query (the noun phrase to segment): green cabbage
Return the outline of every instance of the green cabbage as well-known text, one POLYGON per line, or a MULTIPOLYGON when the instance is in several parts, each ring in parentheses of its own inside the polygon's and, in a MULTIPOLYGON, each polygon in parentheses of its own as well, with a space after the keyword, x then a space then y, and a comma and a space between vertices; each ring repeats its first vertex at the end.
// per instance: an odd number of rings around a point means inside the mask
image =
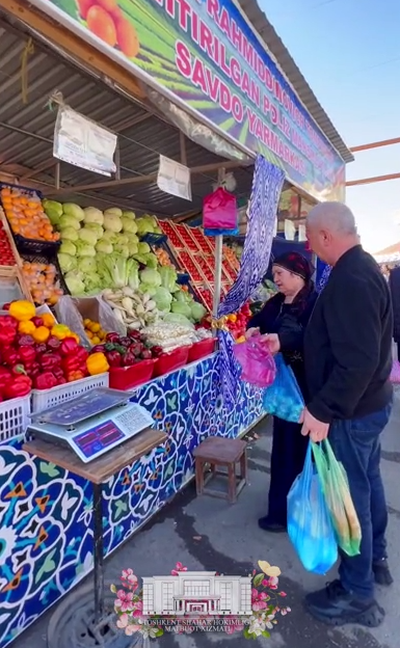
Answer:
POLYGON ((138 247, 137 243, 132 241, 128 241, 128 245, 129 255, 130 256, 134 257, 137 253, 138 251, 138 247))
POLYGON ((61 245, 59 251, 59 253, 72 256, 75 256, 77 251, 76 247, 72 241, 68 240, 64 240, 61 245))
POLYGON ((178 302, 176 301, 172 303, 171 310, 173 313, 182 315, 189 319, 191 318, 192 314, 191 307, 187 304, 182 302, 178 302))
POLYGON ((139 287, 140 292, 143 294, 147 294, 152 297, 154 296, 157 290, 157 287, 151 284, 141 283, 139 287))
POLYGON ((129 232, 135 234, 136 234, 138 228, 136 222, 130 218, 123 215, 121 219, 123 231, 125 232, 129 232))
POLYGON ((86 224, 85 225, 85 229, 95 232, 97 240, 103 237, 104 232, 103 228, 100 224, 96 223, 88 223, 86 224))
POLYGON ((174 292, 177 279, 177 274, 174 267, 169 266, 162 266, 158 271, 161 277, 162 281, 162 286, 170 292, 174 292))
POLYGON ((121 218, 117 215, 113 213, 110 213, 106 211, 104 215, 104 228, 113 232, 118 233, 122 230, 122 223, 121 218))
POLYGON ((151 252, 151 249, 149 245, 145 242, 139 242, 138 247, 138 253, 141 254, 147 254, 151 252))
POLYGON ((94 257, 96 256, 96 252, 95 247, 83 241, 77 241, 76 245, 77 249, 77 256, 82 257, 94 257))
POLYGON ((155 254, 151 253, 144 255, 145 259, 145 264, 148 268, 155 269, 158 267, 158 260, 155 254))
POLYGON ((42 200, 42 204, 46 214, 48 213, 47 209, 52 211, 60 217, 63 213, 63 207, 61 203, 47 199, 42 200))
POLYGON ((104 212, 104 216, 116 216, 120 218, 123 214, 122 210, 120 208, 116 207, 111 207, 113 208, 109 208, 104 212))
POLYGON ((100 276, 95 272, 91 272, 86 275, 84 279, 85 289, 85 294, 90 293, 95 294, 102 289, 102 282, 100 276))
POLYGON ((140 274, 140 279, 142 284, 147 284, 156 288, 161 286, 162 280, 161 276, 155 269, 149 268, 145 268, 140 274))
MULTIPOLYGON (((85 274, 95 273, 97 269, 97 267, 96 258, 87 256, 79 259, 78 267, 79 271, 85 274)), ((86 275, 85 277, 85 283, 86 281, 86 275)))
POLYGON ((205 307, 201 304, 197 302, 193 301, 193 302, 190 307, 191 309, 191 317, 196 323, 200 322, 204 318, 207 313, 207 311, 205 307))
POLYGON ((80 222, 84 220, 85 215, 84 211, 81 207, 76 204, 72 203, 65 203, 62 205, 62 209, 63 213, 74 218, 75 219, 80 222))
POLYGON ((68 227, 62 230, 61 231, 61 240, 63 241, 67 240, 75 242, 78 241, 78 234, 77 230, 72 227, 68 227))
POLYGON ((133 259, 129 259, 127 262, 127 269, 128 285, 132 290, 137 291, 139 288, 140 283, 139 274, 139 264, 133 259))
POLYGON ((136 218, 136 214, 132 211, 123 211, 122 213, 122 217, 132 219, 130 220, 134 220, 136 218))
POLYGON ((94 207, 88 207, 83 210, 85 215, 84 216, 84 221, 86 224, 89 223, 96 223, 100 225, 103 225, 104 219, 103 213, 98 209, 94 207))
POLYGON ((76 219, 71 216, 63 214, 60 218, 59 220, 58 227, 60 230, 71 227, 75 229, 75 230, 79 230, 80 228, 80 222, 76 219))
POLYGON ((96 244, 95 248, 97 252, 108 254, 112 254, 113 252, 113 245, 107 241, 102 239, 100 239, 96 244))
POLYGON ((92 230, 88 229, 85 227, 78 232, 79 239, 83 242, 87 243, 91 246, 95 246, 97 242, 97 238, 96 233, 92 230))
POLYGON ((58 261, 63 274, 75 269, 77 266, 77 261, 76 257, 63 253, 60 252, 58 255, 58 261))
POLYGON ((171 309, 172 296, 166 287, 160 286, 156 291, 152 298, 156 303, 158 310, 161 311, 167 312, 171 309))
POLYGON ((154 233, 154 225, 151 219, 152 218, 147 216, 136 220, 138 230, 137 231, 139 235, 144 235, 148 233, 154 233))
POLYGON ((174 324, 178 326, 181 326, 186 327, 189 329, 193 329, 193 325, 188 318, 181 314, 175 313, 168 313, 168 314, 164 316, 163 321, 168 324, 174 324))
POLYGON ((83 282, 83 274, 72 271, 67 273, 64 278, 67 286, 72 296, 79 296, 85 294, 85 286, 83 282))
POLYGON ((127 259, 115 253, 111 255, 100 254, 97 258, 97 269, 98 273, 102 279, 104 286, 110 288, 122 288, 128 285, 128 277, 129 267, 127 259))

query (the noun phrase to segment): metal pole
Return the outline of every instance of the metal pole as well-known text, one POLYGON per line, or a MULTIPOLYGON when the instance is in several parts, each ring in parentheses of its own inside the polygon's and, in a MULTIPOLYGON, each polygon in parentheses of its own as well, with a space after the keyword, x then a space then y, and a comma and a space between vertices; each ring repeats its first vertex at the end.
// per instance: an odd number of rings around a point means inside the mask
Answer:
MULTIPOLYGON (((222 259, 223 245, 223 235, 215 237, 215 267, 214 290, 214 295, 213 314, 216 319, 217 316, 220 299, 221 291, 222 259)), ((221 183, 224 177, 225 173, 225 169, 221 168, 218 172, 218 182, 221 183)))
POLYGON ((60 181, 61 177, 60 170, 60 162, 57 162, 55 169, 55 187, 56 189, 60 189, 60 181))

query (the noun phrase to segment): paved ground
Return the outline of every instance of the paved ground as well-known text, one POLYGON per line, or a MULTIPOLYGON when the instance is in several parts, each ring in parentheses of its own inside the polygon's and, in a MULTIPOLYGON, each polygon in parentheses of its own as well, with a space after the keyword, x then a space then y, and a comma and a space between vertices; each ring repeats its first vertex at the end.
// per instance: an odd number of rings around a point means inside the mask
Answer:
MULTIPOLYGON (((269 645, 280 648, 397 648, 400 629, 398 602, 400 594, 400 503, 399 480, 400 446, 400 397, 396 397, 394 412, 383 439, 383 458, 382 467, 386 486, 390 520, 388 537, 390 557, 395 583, 390 590, 377 590, 377 597, 386 610, 386 621, 380 628, 371 632, 348 627, 340 631, 332 631, 315 622, 304 613, 301 603, 305 592, 324 585, 326 579, 307 574, 299 563, 286 536, 270 536, 258 529, 256 520, 264 511, 268 482, 268 471, 271 441, 267 425, 261 425, 257 431, 260 437, 252 446, 249 453, 250 485, 242 492, 238 504, 230 506, 221 500, 205 497, 197 499, 192 484, 145 527, 107 561, 107 576, 115 582, 124 568, 131 567, 139 576, 168 574, 178 560, 193 570, 214 570, 228 574, 247 574, 260 558, 280 567, 282 571, 281 586, 288 593, 287 603, 292 609, 292 613, 280 619, 269 645)), ((243 648, 244 640, 240 634, 235 636, 198 634, 190 636, 164 636, 157 642, 150 642, 156 648, 213 648, 214 644, 234 648, 243 648)), ((28 630, 13 644, 13 648, 43 648, 47 645, 44 639, 49 615, 45 615, 35 626, 28 630)), ((266 646, 269 640, 263 639, 253 643, 266 646)))

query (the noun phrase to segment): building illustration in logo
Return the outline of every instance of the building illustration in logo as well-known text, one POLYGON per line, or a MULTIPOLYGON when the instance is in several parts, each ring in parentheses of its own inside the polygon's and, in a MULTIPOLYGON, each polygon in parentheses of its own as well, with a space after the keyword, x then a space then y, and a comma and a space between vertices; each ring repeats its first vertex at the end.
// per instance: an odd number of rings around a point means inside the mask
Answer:
POLYGON ((225 615, 240 616, 251 615, 251 576, 246 577, 218 575, 214 572, 208 572, 186 571, 174 576, 156 576, 143 578, 143 614, 147 616, 171 616, 175 617, 193 615, 225 615))

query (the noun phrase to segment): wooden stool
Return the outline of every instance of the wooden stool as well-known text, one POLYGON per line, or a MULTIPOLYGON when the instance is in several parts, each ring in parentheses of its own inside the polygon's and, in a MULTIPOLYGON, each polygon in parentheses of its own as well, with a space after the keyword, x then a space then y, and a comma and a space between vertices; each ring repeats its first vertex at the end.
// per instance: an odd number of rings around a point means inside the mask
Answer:
POLYGON ((196 489, 198 495, 205 494, 226 499, 232 503, 236 502, 237 497, 247 482, 247 465, 246 442, 239 439, 233 439, 218 437, 207 437, 193 452, 195 459, 196 489), (228 494, 216 490, 204 488, 211 479, 218 475, 223 475, 228 477, 228 494), (211 465, 211 473, 205 476, 205 464, 211 465), (240 475, 236 476, 236 464, 240 462, 240 475), (217 466, 227 467, 227 471, 218 471, 217 466))

